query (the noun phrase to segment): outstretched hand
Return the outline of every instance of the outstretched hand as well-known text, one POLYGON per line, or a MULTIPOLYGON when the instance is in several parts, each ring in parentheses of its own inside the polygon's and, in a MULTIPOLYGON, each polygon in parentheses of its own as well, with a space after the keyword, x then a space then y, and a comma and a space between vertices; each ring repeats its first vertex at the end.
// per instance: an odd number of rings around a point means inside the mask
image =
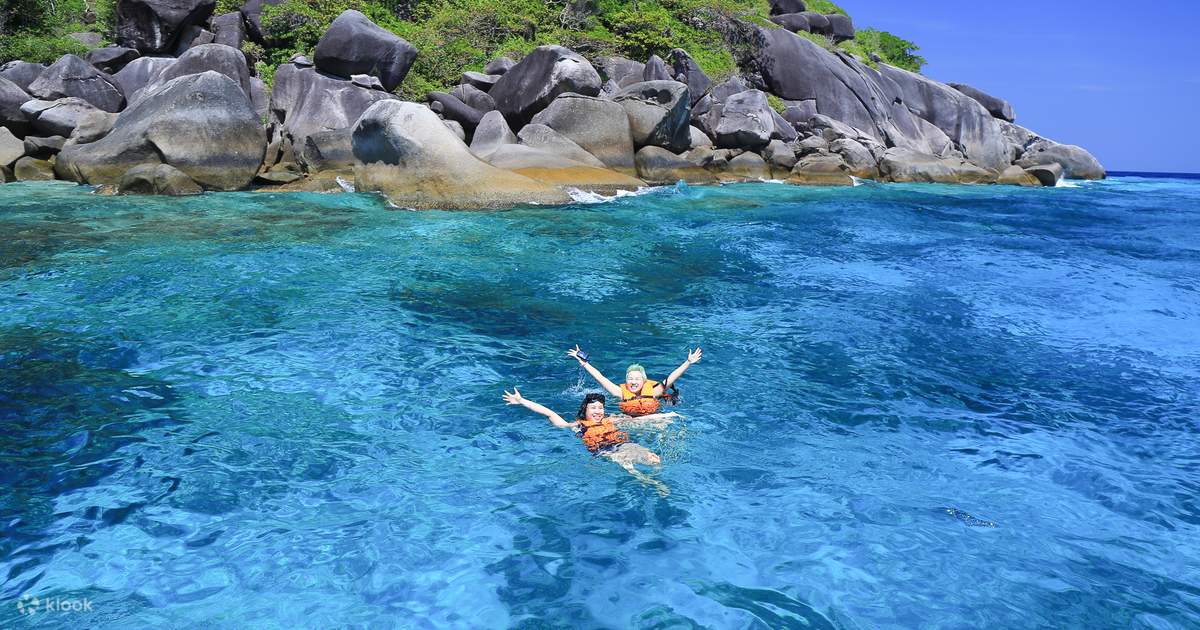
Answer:
POLYGON ((566 353, 570 357, 575 359, 581 363, 584 363, 583 359, 578 356, 582 351, 578 343, 573 349, 569 349, 566 353))
POLYGON ((509 405, 524 405, 525 400, 515 386, 512 392, 505 391, 503 397, 504 401, 509 405))
POLYGON ((693 364, 697 363, 701 360, 702 356, 702 350, 699 346, 693 351, 689 351, 687 361, 689 364, 693 364))

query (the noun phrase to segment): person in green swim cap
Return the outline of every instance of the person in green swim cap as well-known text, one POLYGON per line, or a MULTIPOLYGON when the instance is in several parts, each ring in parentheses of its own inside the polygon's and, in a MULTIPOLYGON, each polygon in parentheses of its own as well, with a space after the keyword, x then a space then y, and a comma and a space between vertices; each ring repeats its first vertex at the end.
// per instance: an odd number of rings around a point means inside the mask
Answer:
POLYGON ((637 417, 657 413, 661 408, 660 400, 667 397, 676 382, 690 366, 700 361, 702 357, 702 349, 698 347, 694 350, 689 351, 686 360, 670 374, 664 382, 659 382, 648 379, 645 369, 640 364, 632 364, 627 368, 625 382, 620 385, 614 384, 589 362, 587 354, 577 345, 572 349, 567 351, 567 355, 577 360, 584 369, 608 392, 618 398, 621 411, 630 416, 637 417))

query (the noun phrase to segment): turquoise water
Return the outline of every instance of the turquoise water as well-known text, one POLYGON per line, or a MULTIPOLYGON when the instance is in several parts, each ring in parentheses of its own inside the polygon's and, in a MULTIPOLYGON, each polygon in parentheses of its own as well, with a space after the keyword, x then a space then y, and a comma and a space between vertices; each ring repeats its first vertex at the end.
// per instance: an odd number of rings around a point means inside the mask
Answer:
POLYGON ((396 211, 368 195, 220 194, 187 199, 97 197, 73 186, 10 184, 0 193, 0 627, 116 627, 1187 628, 1200 626, 1200 385, 1200 181, 1124 178, 1057 189, 873 185, 827 191, 766 184, 663 190, 604 203, 483 213, 396 211), (635 359, 661 378, 699 344, 705 358, 681 379, 683 422, 634 438, 663 454, 667 498, 584 449, 571 434, 500 400, 509 385, 568 416, 592 386, 563 352, 577 342, 613 378, 635 359), (21 597, 88 599, 92 610, 24 614, 21 597))

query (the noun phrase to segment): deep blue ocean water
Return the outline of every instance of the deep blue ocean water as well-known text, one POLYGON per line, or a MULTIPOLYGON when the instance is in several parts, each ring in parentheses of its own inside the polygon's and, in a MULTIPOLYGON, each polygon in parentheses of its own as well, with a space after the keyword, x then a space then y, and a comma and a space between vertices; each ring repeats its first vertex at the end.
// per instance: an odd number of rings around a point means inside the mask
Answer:
POLYGON ((604 203, 490 212, 397 211, 369 195, 215 194, 186 199, 99 197, 70 185, 9 184, 0 193, 0 627, 201 628, 221 627, 1052 628, 1196 628, 1200 614, 1200 181, 1125 177, 1055 189, 870 184, 847 189, 807 189, 767 184, 665 189, 604 203), (633 438, 662 454, 666 498, 585 449, 570 433, 500 400, 510 385, 569 417, 593 385, 563 352, 578 342, 614 380, 635 359, 661 378, 699 344, 705 357, 680 380, 682 422, 633 438), (90 610, 45 611, 63 600, 90 603, 90 610))

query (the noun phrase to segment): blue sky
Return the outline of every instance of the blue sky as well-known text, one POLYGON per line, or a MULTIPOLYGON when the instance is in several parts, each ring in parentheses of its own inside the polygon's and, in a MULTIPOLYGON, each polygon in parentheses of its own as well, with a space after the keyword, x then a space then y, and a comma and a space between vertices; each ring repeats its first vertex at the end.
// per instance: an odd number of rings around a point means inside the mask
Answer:
POLYGON ((1015 109, 1016 122, 1056 141, 1085 146, 1110 170, 1200 172, 1200 30, 1200 0, 1174 0, 1137 3, 1093 0, 979 2, 939 0, 899 2, 892 0, 834 0, 853 17, 856 27, 876 27, 916 42, 928 63, 923 73, 937 80, 967 83, 1009 101, 1015 109))

